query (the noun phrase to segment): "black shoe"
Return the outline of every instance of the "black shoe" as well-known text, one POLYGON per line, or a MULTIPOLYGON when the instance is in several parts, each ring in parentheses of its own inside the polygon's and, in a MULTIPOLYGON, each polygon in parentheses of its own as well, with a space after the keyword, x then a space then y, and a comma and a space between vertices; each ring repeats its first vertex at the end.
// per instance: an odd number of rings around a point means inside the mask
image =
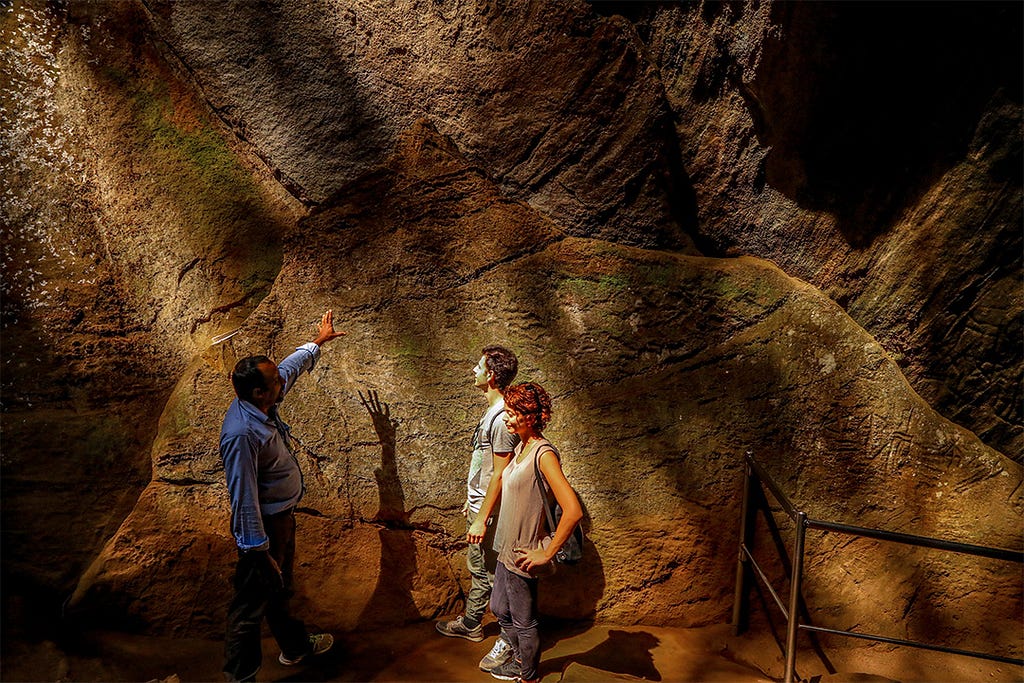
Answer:
POLYGON ((333 636, 328 633, 309 635, 309 640, 311 647, 310 652, 299 656, 293 659, 289 658, 282 652, 279 657, 279 661, 282 665, 289 666, 295 665, 301 662, 308 656, 321 654, 330 650, 334 642, 333 636))

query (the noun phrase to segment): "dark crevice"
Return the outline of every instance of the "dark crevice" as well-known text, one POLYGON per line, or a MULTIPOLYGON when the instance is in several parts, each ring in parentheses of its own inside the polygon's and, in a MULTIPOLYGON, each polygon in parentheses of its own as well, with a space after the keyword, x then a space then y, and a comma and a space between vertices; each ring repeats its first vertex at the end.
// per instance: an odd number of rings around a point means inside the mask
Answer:
POLYGON ((189 486, 198 485, 207 486, 219 484, 219 480, 215 481, 202 480, 189 477, 182 477, 178 478, 172 477, 158 477, 155 481, 175 486, 189 486))
POLYGON ((850 245, 863 249, 888 230, 906 207, 915 205, 940 176, 965 156, 979 121, 997 90, 1014 102, 1021 102, 1022 64, 1019 51, 1022 5, 1018 3, 941 3, 924 8, 917 3, 885 2, 787 4, 776 11, 784 39, 765 41, 763 57, 756 76, 741 91, 749 105, 762 146, 770 150, 767 160, 767 183, 807 209, 832 212, 850 245))

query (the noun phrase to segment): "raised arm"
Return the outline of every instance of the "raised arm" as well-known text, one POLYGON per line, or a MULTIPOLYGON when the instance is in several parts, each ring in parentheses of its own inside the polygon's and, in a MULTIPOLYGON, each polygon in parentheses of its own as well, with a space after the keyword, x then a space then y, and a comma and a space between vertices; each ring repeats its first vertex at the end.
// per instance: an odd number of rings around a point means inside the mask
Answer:
POLYGON ((319 324, 317 336, 314 340, 299 347, 278 365, 279 372, 283 380, 282 398, 294 385, 296 379, 305 371, 311 371, 318 361, 320 356, 320 346, 347 333, 335 331, 333 324, 333 311, 329 308, 323 315, 319 324))
POLYGON ((318 346, 320 346, 347 333, 342 331, 335 331, 333 324, 333 309, 328 309, 323 315, 318 330, 318 335, 312 342, 318 346))

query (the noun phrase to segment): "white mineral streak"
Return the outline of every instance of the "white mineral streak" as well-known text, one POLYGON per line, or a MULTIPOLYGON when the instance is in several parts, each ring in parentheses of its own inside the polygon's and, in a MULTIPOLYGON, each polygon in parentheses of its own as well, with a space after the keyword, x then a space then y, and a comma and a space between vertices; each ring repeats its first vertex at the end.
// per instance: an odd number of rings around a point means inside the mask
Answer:
POLYGON ((77 137, 58 106, 61 83, 58 37, 67 28, 49 6, 19 3, 6 9, 9 15, 0 26, 0 72, 6 77, 0 80, 0 176, 5 179, 0 197, 0 260, 2 267, 0 298, 18 301, 25 310, 54 305, 61 288, 46 275, 70 275, 69 268, 80 285, 93 285, 95 268, 90 259, 78 261, 82 256, 91 256, 91 247, 70 231, 60 229, 67 223, 71 205, 81 197, 88 174, 85 164, 74 155, 77 137))

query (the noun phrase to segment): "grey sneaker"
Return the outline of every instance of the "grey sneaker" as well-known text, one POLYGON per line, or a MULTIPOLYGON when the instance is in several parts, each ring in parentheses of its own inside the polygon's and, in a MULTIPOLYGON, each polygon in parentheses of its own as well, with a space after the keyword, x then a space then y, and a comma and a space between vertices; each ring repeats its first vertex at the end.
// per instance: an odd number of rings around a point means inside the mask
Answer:
POLYGON ((479 662, 479 668, 483 671, 488 672, 512 658, 513 654, 511 645, 503 637, 499 636, 489 653, 479 662))
POLYGON ((279 661, 282 665, 289 666, 295 665, 301 662, 308 656, 315 655, 319 655, 330 650, 334 642, 333 636, 329 633, 309 634, 309 640, 311 647, 310 652, 299 656, 293 659, 289 658, 282 652, 279 657, 279 661))
POLYGON ((519 680, 521 676, 521 664, 513 658, 509 658, 506 662, 492 668, 489 672, 493 677, 500 680, 515 681, 519 680))
POLYGON ((467 628, 464 624, 464 617, 460 616, 453 620, 438 622, 436 626, 437 631, 443 635, 451 637, 460 637, 475 642, 479 642, 483 640, 484 636, 482 624, 478 624, 474 629, 467 628))

